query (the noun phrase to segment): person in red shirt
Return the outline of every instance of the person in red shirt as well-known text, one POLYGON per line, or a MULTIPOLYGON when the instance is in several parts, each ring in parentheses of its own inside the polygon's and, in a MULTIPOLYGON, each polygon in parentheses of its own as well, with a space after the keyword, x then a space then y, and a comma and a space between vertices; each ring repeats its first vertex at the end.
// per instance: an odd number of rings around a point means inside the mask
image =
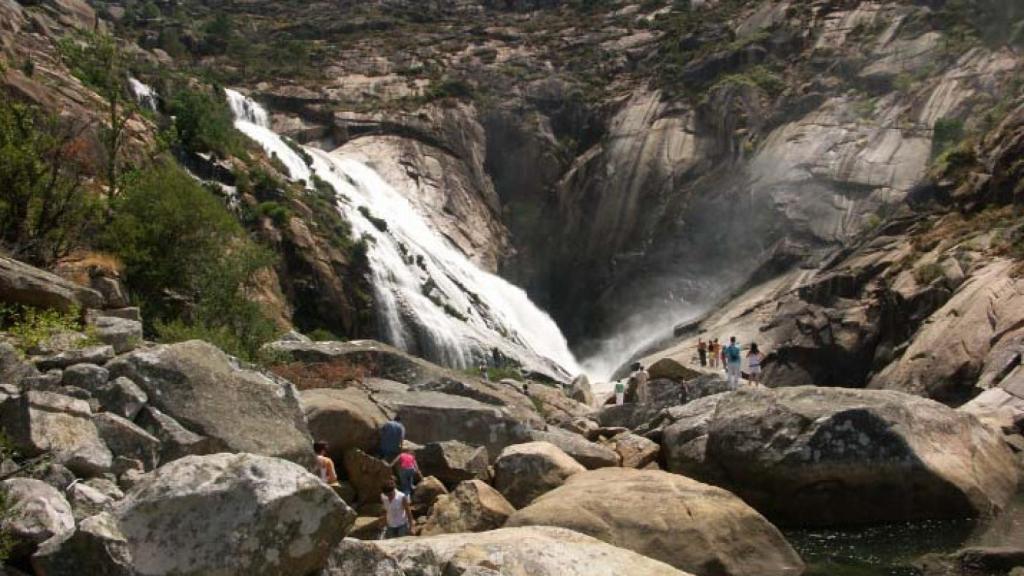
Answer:
POLYGON ((415 457, 410 451, 403 451, 392 463, 393 468, 397 467, 400 490, 411 497, 418 479, 422 477, 415 457))

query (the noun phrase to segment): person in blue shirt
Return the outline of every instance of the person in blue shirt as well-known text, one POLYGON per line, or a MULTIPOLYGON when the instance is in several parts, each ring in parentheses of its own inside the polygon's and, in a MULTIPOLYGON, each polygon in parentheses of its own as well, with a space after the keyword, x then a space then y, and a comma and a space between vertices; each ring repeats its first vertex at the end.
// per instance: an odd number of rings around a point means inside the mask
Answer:
POLYGON ((380 429, 380 457, 387 462, 393 461, 401 452, 402 444, 405 437, 405 429, 401 421, 400 416, 395 416, 395 418, 386 422, 380 429))
POLYGON ((736 336, 730 337, 730 344, 724 349, 723 354, 726 363, 726 367, 728 383, 730 389, 736 389, 739 383, 742 361, 742 352, 736 340, 736 336))

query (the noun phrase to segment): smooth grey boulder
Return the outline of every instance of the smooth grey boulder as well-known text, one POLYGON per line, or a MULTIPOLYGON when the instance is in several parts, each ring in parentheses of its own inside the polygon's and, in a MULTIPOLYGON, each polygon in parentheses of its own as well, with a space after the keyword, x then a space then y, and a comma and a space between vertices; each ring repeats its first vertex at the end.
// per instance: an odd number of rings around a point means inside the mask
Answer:
POLYGON ((804 571, 803 562, 778 530, 756 511, 732 494, 722 489, 667 472, 621 468, 606 468, 573 475, 560 487, 540 497, 529 506, 516 512, 506 526, 558 526, 584 533, 699 575, 754 576, 797 576, 804 571))
POLYGON ((311 468, 314 462, 312 443, 296 390, 290 383, 255 370, 243 367, 215 346, 198 340, 137 350, 119 357, 107 366, 114 377, 127 377, 146 392, 150 405, 169 415, 193 432, 219 441, 227 451, 252 453, 285 458, 311 468))
POLYGON ((73 386, 93 392, 102 386, 106 384, 109 378, 109 372, 103 367, 92 364, 83 364, 72 365, 63 371, 61 383, 64 386, 73 386))
POLYGON ((441 495, 434 504, 430 515, 422 527, 421 535, 426 536, 449 533, 480 532, 500 528, 516 510, 501 493, 480 480, 469 480, 459 484, 457 488, 450 494, 441 495))
POLYGON ((133 568, 127 539, 121 531, 116 518, 109 513, 103 512, 80 522, 77 530, 62 538, 54 538, 45 543, 32 558, 32 564, 36 573, 48 576, 80 576, 85 574, 100 576, 140 576, 133 568))
POLYGON ((584 467, 554 445, 547 442, 531 442, 508 447, 502 451, 494 465, 495 470, 494 487, 508 499, 511 504, 517 508, 525 507, 541 495, 562 485, 570 476, 586 471, 584 467))
POLYGON ((13 556, 17 558, 32 553, 37 546, 54 537, 60 538, 74 531, 75 521, 70 504, 58 490, 43 481, 26 478, 12 478, 0 482, 0 493, 8 508, 4 515, 0 520, 0 532, 13 538, 13 556))
POLYGON ((124 377, 118 377, 93 390, 93 395, 105 410, 131 420, 136 417, 148 401, 148 396, 142 389, 129 379, 124 377))
POLYGON ((322 567, 331 551, 346 534, 356 515, 327 485, 298 465, 282 459, 250 454, 217 454, 204 456, 189 456, 165 465, 143 478, 115 508, 113 515, 126 541, 132 564, 137 572, 152 576, 196 576, 214 574, 244 574, 254 576, 288 576, 311 573, 322 567))
POLYGON ((145 470, 151 470, 157 466, 159 462, 161 447, 160 440, 129 420, 112 413, 101 413, 93 416, 93 421, 102 439, 115 457, 123 457, 138 460, 143 463, 145 470))
POLYGON ((30 458, 50 451, 58 463, 62 464, 78 475, 88 477, 108 472, 114 457, 99 437, 87 402, 56 393, 29 391, 14 399, 10 399, 0 407, 0 428, 5 432, 15 448, 30 458))
POLYGON ((614 467, 620 465, 620 456, 613 450, 605 446, 588 440, 581 435, 557 428, 546 431, 529 431, 530 440, 548 442, 553 444, 588 469, 595 469, 605 467, 614 467))
POLYGON ((472 398, 439 392, 429 391, 424 392, 388 393, 374 395, 377 401, 401 417, 410 441, 420 444, 450 440, 458 440, 472 445, 485 447, 491 460, 506 446, 527 441, 529 428, 505 406, 490 404, 472 398))
POLYGON ((39 372, 34 365, 23 360, 22 356, 16 348, 8 342, 4 341, 0 341, 0 384, 6 384, 19 385, 24 379, 38 376, 39 372))
POLYGON ((669 413, 674 422, 664 427, 662 444, 669 470, 725 486, 777 523, 800 526, 849 525, 871 523, 984 516, 1004 508, 1015 492, 1019 476, 1013 455, 998 431, 986 426, 972 415, 920 397, 893 391, 810 387, 751 389, 707 398, 669 413))
POLYGON ((100 513, 108 511, 112 508, 115 500, 100 490, 83 482, 75 482, 66 491, 67 499, 71 506, 75 521, 80 521, 100 513))
POLYGON ((488 532, 442 535, 367 542, 347 538, 335 549, 321 576, 371 575, 376 576, 408 576, 412 574, 483 576, 690 576, 684 572, 626 549, 613 546, 586 535, 560 528, 538 527, 505 528, 488 532))
POLYGON ((73 309, 98 308, 103 305, 103 296, 96 291, 66 280, 61 277, 10 258, 0 257, 0 301, 15 304, 20 304, 40 308, 55 308, 66 312, 73 309))
POLYGON ((176 420, 151 406, 146 406, 141 410, 136 419, 136 424, 160 441, 161 445, 160 462, 167 463, 185 456, 210 454, 227 450, 222 442, 194 433, 183 426, 176 420))
POLYGON ((104 365, 115 356, 114 347, 107 345, 101 345, 65 351, 55 354, 32 358, 38 370, 46 371, 53 369, 63 369, 78 364, 87 364, 104 365))
POLYGON ((91 325, 94 329, 95 335, 100 341, 113 347, 116 354, 122 354, 138 348, 143 343, 143 327, 141 321, 105 315, 93 318, 91 325))
POLYGON ((350 448, 358 448, 366 452, 375 452, 379 446, 379 429, 388 419, 386 414, 371 399, 365 391, 355 388, 344 389, 320 389, 304 390, 300 394, 303 409, 310 432, 314 438, 328 443, 330 456, 337 462, 341 461, 346 450, 350 448))
POLYGON ((487 450, 482 447, 473 446, 457 440, 428 443, 415 451, 415 456, 422 473, 426 476, 433 476, 446 485, 454 487, 462 481, 487 478, 489 462, 487 450))
POLYGON ((572 380, 569 386, 568 395, 571 399, 575 400, 587 406, 594 406, 596 401, 589 379, 586 375, 582 374, 572 380))

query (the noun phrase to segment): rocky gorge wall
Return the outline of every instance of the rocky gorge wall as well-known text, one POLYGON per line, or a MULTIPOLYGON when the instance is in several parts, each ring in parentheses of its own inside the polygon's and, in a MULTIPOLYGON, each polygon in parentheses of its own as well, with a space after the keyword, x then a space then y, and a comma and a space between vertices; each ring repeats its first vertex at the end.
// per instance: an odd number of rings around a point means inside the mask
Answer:
POLYGON ((585 27, 573 26, 574 7, 535 7, 525 15, 448 6, 451 14, 473 14, 477 28, 466 28, 440 15, 436 31, 418 30, 417 42, 390 43, 372 33, 330 67, 330 77, 320 86, 261 84, 253 92, 277 110, 276 126, 295 137, 345 149, 393 152, 376 161, 388 181, 418 201, 436 226, 479 263, 525 286, 533 299, 550 310, 582 358, 630 343, 633 348, 602 365, 603 372, 668 335, 671 328, 730 295, 750 278, 767 278, 797 267, 816 267, 903 206, 908 194, 928 181, 928 169, 950 143, 943 129, 953 125, 959 134, 983 132, 1013 98, 1021 61, 1017 49, 947 26, 944 7, 892 2, 731 2, 692 8, 698 24, 653 3, 624 3, 584 15, 585 27), (681 71, 666 67, 681 50, 681 71), (685 34, 665 23, 679 17, 685 34))

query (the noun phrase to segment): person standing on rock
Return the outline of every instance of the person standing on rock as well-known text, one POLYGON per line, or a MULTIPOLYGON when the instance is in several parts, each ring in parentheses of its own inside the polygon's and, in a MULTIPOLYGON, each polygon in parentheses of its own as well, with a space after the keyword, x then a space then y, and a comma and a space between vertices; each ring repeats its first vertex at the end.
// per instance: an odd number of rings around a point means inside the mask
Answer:
POLYGON ((718 363, 719 346, 717 338, 709 340, 711 341, 708 344, 708 350, 710 366, 712 368, 716 368, 718 363))
POLYGON ((391 464, 392 468, 397 467, 397 472, 399 480, 399 488, 406 494, 411 496, 415 488, 417 482, 422 476, 414 455, 410 452, 406 450, 401 453, 391 464))
POLYGON ((763 359, 763 354, 760 352, 756 343, 751 343, 749 351, 747 355, 748 367, 748 379, 750 383, 756 386, 760 381, 760 376, 762 371, 761 366, 763 359))
POLYGON ((742 361, 742 352, 734 336, 730 338, 730 343, 723 351, 723 360, 724 360, 728 377, 728 384, 730 389, 737 389, 740 376, 742 361))
POLYGON ((615 382, 614 388, 615 398, 615 404, 620 406, 623 404, 625 395, 625 385, 622 379, 620 379, 615 382))
POLYGON ((395 418, 386 422, 381 428, 380 433, 380 457, 387 462, 392 462, 399 455, 405 436, 405 429, 399 416, 395 416, 395 418))
POLYGON ((325 441, 316 441, 314 444, 314 450, 316 454, 317 462, 317 469, 320 479, 327 484, 332 486, 338 484, 338 479, 333 460, 327 455, 328 445, 325 441))
POLYGON ((646 404, 649 400, 649 393, 648 388, 649 374, 640 362, 634 364, 635 370, 631 377, 633 378, 636 385, 637 401, 641 404, 646 404))
POLYGON ((699 359, 699 363, 702 368, 707 366, 708 344, 702 339, 704 338, 699 338, 697 348, 699 359))
POLYGON ((408 494, 397 490, 394 480, 389 478, 385 482, 382 490, 381 501, 384 507, 382 518, 386 524, 384 539, 390 539, 411 535, 416 526, 410 504, 410 498, 408 494))

